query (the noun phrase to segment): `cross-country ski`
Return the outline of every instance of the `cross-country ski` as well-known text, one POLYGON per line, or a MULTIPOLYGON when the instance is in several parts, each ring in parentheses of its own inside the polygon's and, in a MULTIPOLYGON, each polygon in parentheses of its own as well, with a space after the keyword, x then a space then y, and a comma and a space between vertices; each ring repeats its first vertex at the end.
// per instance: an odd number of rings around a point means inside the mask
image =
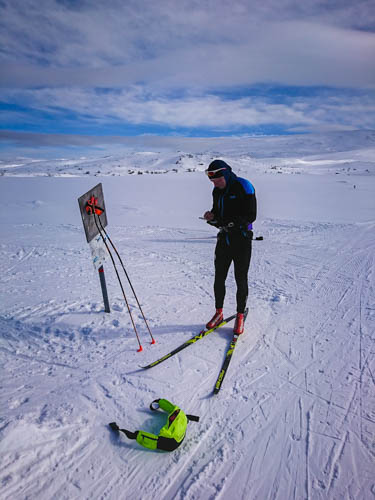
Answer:
MULTIPOLYGON (((218 377, 213 390, 214 394, 218 394, 221 388, 223 381, 228 369, 231 359, 239 338, 241 334, 234 333, 229 347, 226 353, 224 361, 218 377)), ((248 313, 248 309, 246 309, 244 316, 244 321, 245 323, 248 313)))
POLYGON ((182 344, 174 350, 155 361, 145 366, 140 367, 146 369, 153 367, 161 363, 181 351, 187 347, 192 345, 206 336, 211 333, 224 326, 229 322, 233 320, 236 316, 235 314, 224 319, 217 325, 209 329, 204 329, 198 334, 182 344))

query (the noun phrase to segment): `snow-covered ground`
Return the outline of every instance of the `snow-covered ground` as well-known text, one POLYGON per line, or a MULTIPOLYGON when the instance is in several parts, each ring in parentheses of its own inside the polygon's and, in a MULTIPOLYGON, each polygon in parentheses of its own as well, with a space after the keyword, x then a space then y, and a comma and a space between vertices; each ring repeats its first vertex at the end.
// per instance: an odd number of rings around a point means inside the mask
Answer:
MULTIPOLYGON (((46 160, 39 158, 2 158, 0 168, 1 293, 0 314, 0 499, 231 499, 375 499, 375 372, 374 349, 375 315, 375 133, 364 132, 323 136, 185 141, 181 146, 162 149, 137 147, 99 157, 46 160), (212 390, 231 337, 231 325, 221 329, 158 366, 145 371, 139 369, 198 333, 213 311, 213 256, 216 231, 198 218, 211 205, 211 185, 202 172, 215 157, 225 158, 239 174, 252 180, 257 190, 259 213, 254 236, 264 235, 264 241, 254 242, 250 273, 249 314, 245 334, 240 338, 220 394, 213 397, 212 390), (103 184, 108 220, 108 231, 120 251, 157 343, 151 346, 134 299, 126 286, 144 350, 139 354, 134 333, 110 260, 104 264, 112 312, 104 314, 99 282, 84 235, 76 199, 99 182, 103 184), (164 422, 148 410, 150 402, 162 396, 202 419, 189 425, 184 443, 173 453, 151 452, 111 432, 107 424, 112 421, 131 430, 141 429, 156 432, 164 422)), ((228 278, 225 314, 235 312, 235 285, 232 273, 228 278)))

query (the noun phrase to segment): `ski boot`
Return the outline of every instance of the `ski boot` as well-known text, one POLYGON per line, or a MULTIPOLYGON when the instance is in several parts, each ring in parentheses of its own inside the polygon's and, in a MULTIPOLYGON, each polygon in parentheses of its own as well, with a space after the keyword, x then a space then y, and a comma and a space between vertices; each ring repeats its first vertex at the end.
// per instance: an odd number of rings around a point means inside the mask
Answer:
POLYGON ((212 318, 206 325, 207 330, 208 329, 211 329, 219 325, 223 320, 223 310, 222 308, 218 308, 217 307, 216 312, 212 318))
POLYGON ((233 331, 234 334, 239 335, 243 333, 244 331, 244 314, 242 313, 237 313, 236 320, 235 318, 235 323, 233 331))

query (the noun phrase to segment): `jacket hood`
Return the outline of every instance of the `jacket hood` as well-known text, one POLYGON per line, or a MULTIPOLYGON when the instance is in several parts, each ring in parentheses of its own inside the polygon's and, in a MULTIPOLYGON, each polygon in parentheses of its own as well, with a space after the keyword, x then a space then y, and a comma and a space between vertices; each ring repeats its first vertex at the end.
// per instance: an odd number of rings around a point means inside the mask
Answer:
POLYGON ((232 171, 232 170, 231 166, 226 163, 225 161, 221 160, 215 160, 210 163, 210 164, 208 168, 209 171, 213 170, 224 169, 223 171, 223 175, 225 179, 227 184, 228 184, 231 178, 235 175, 232 171))

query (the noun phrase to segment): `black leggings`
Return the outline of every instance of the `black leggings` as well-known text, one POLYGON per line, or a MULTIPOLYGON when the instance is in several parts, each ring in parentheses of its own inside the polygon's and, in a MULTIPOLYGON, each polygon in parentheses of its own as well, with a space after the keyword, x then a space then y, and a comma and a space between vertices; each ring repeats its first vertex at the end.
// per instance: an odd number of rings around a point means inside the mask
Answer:
POLYGON ((225 283, 230 266, 233 260, 234 266, 234 273, 237 286, 237 292, 236 296, 237 304, 237 312, 244 313, 248 295, 248 272, 251 258, 252 244, 252 232, 248 232, 244 234, 240 233, 227 234, 229 233, 219 233, 215 253, 215 280, 214 284, 215 304, 216 308, 223 308, 226 287, 225 289, 225 283))

